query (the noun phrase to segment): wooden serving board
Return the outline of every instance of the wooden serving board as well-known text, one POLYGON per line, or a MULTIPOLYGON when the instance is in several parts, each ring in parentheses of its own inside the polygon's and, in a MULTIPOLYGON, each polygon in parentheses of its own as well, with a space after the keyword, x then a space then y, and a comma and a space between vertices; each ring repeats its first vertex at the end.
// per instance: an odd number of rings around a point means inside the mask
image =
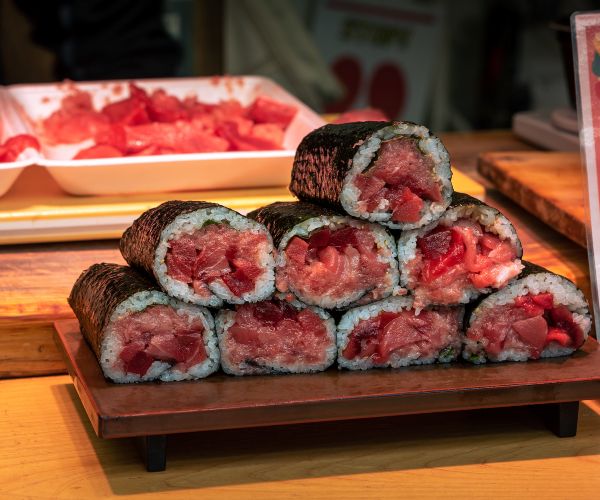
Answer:
POLYGON ((481 175, 492 182, 500 191, 547 224, 582 246, 586 247, 585 212, 585 195, 583 173, 579 154, 571 152, 520 152, 492 152, 484 153, 479 156, 478 170, 481 175))
MULTIPOLYGON (((103 438, 162 436, 151 440, 152 451, 162 456, 152 466, 164 469, 164 443, 166 434, 214 430, 412 414, 536 404, 553 404, 600 398, 600 350, 596 341, 590 337, 583 348, 570 357, 539 360, 534 362, 479 365, 458 363, 408 367, 394 370, 342 371, 332 368, 323 373, 298 375, 234 377, 219 373, 199 381, 168 383, 115 384, 104 378, 95 356, 81 335, 77 320, 56 321, 56 341, 63 355, 75 387, 96 434, 103 438)), ((575 435, 577 422, 576 404, 556 407, 560 411, 570 410, 569 420, 559 418, 558 436, 575 435)))

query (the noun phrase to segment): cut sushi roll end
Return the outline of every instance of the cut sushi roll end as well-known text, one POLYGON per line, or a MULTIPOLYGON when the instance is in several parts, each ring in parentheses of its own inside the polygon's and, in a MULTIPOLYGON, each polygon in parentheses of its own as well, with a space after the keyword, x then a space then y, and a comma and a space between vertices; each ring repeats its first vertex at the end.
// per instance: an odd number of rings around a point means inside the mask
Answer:
POLYGON ((274 298, 260 303, 237 305, 235 311, 227 310, 220 311, 216 319, 217 331, 221 353, 221 366, 226 373, 236 375, 248 375, 286 373, 306 373, 326 370, 334 361, 336 352, 335 335, 335 324, 330 315, 321 309, 313 307, 307 307, 297 301, 293 302, 274 298))
POLYGON ((283 293, 290 291, 305 303, 326 308, 341 308, 353 304, 365 304, 388 296, 393 293, 403 293, 398 287, 399 273, 397 267, 395 243, 393 239, 381 226, 361 222, 347 217, 315 217, 295 226, 280 243, 279 250, 276 284, 278 290, 283 293))
POLYGON ((415 298, 415 307, 419 309, 431 304, 444 305, 465 304, 483 294, 503 287, 518 275, 523 268, 520 258, 522 254, 522 246, 513 226, 500 212, 466 195, 455 193, 456 205, 451 207, 439 220, 421 229, 404 232, 399 239, 398 250, 401 274, 400 284, 412 291, 415 298))
POLYGON ((337 338, 339 367, 355 370, 364 370, 376 367, 389 367, 396 368, 410 365, 429 364, 436 362, 446 363, 455 360, 460 353, 462 338, 461 332, 464 309, 460 307, 441 307, 422 310, 418 315, 412 307, 412 299, 408 297, 394 297, 372 304, 352 309, 345 313, 338 326, 337 338))
POLYGON ((155 380, 170 381, 202 378, 218 369, 219 355, 213 319, 208 309, 184 303, 169 297, 144 275, 129 267, 115 264, 102 263, 92 265, 79 276, 72 289, 68 301, 78 320, 82 334, 93 350, 106 377, 116 382, 123 383, 155 380))
POLYGON ((149 291, 136 293, 118 306, 109 320, 101 346, 100 355, 100 363, 105 375, 113 381, 123 383, 155 380, 174 381, 204 378, 218 369, 219 363, 219 355, 213 320, 207 310, 171 299, 162 293, 149 291))
POLYGON ((567 279, 549 272, 536 272, 517 280, 504 289, 485 298, 472 313, 466 335, 463 357, 474 363, 483 363, 487 361, 524 361, 532 359, 570 355, 584 344, 591 328, 591 320, 583 293, 571 282, 567 279))
POLYGON ((188 302, 215 307, 221 306, 223 302, 234 303, 253 302, 265 299, 274 291, 274 263, 272 239, 263 226, 231 210, 221 207, 214 207, 180 215, 163 230, 159 244, 156 249, 154 264, 155 275, 162 287, 175 297, 188 302))
POLYGON ((383 224, 395 229, 411 229, 420 227, 438 218, 449 205, 452 192, 450 160, 447 151, 439 139, 431 134, 426 127, 407 122, 395 122, 372 134, 358 149, 352 161, 352 166, 346 176, 340 198, 341 204, 349 214, 383 224))

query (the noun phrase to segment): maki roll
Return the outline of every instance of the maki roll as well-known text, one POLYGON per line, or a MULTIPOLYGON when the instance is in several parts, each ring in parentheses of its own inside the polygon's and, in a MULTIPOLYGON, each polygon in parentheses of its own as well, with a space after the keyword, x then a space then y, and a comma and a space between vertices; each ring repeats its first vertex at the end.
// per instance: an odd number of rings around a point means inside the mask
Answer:
POLYGON ((223 302, 238 303, 260 301, 270 296, 274 290, 274 260, 272 239, 264 226, 232 210, 217 204, 197 201, 169 201, 142 214, 124 233, 120 242, 120 249, 123 256, 130 265, 155 277, 161 288, 174 297, 190 303, 214 307, 221 306, 223 302))
POLYGON ((190 305, 168 297, 146 278, 127 266, 103 263, 93 265, 82 273, 75 283, 68 300, 79 321, 83 336, 91 346, 97 357, 105 376, 115 382, 122 383, 156 380, 173 381, 203 378, 217 370, 219 365, 219 354, 213 320, 208 310, 202 307, 190 305))
POLYGON ((451 305, 466 303, 484 293, 488 293, 493 289, 500 289, 519 274, 523 267, 521 263, 522 246, 515 229, 507 218, 497 210, 466 194, 454 193, 451 205, 440 219, 420 229, 403 232, 397 243, 401 277, 400 284, 413 293, 417 310, 430 304, 451 305))
POLYGON ((275 296, 270 300, 257 303, 239 305, 233 310, 223 310, 218 313, 216 321, 219 344, 221 351, 221 366, 226 373, 236 375, 247 375, 285 373, 302 373, 322 371, 329 367, 335 360, 336 349, 334 321, 328 313, 319 308, 306 306, 298 301, 289 302, 275 296))
POLYGON ((440 140, 431 134, 426 127, 407 122, 359 122, 326 125, 308 134, 298 146, 291 176, 290 190, 301 200, 342 208, 350 215, 386 225, 395 229, 411 229, 420 227, 438 218, 448 206, 453 191, 449 155, 440 140))
POLYGON ((463 307, 439 307, 427 308, 416 315, 411 297, 393 297, 368 305, 352 309, 346 312, 339 321, 337 332, 338 360, 339 367, 354 370, 363 370, 375 367, 398 367, 439 362, 447 363, 456 359, 460 352, 462 341, 462 322, 464 311, 463 307))
POLYGON ((398 285, 399 276, 397 264, 395 242, 391 235, 380 225, 364 222, 306 202, 277 202, 252 212, 247 215, 265 225, 270 232, 278 251, 276 266, 276 288, 283 293, 290 292, 303 302, 325 308, 340 308, 355 304, 364 304, 389 296, 398 285))
POLYGON ((487 361, 524 361, 531 359, 569 355, 583 345, 591 328, 591 320, 586 300, 582 292, 568 279, 557 275, 541 267, 524 261, 525 267, 519 278, 503 289, 488 296, 479 303, 471 313, 466 334, 463 357, 475 363, 483 363, 487 361))

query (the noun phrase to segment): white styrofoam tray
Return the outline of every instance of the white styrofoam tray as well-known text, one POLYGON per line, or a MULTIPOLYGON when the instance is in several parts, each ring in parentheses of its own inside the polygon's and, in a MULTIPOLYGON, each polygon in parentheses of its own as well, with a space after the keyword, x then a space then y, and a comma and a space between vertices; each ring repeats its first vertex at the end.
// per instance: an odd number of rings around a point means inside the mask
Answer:
MULTIPOLYGON (((50 146, 41 139, 43 157, 37 163, 46 167, 59 185, 68 193, 80 195, 109 195, 174 191, 271 186, 279 186, 288 184, 296 147, 304 136, 325 123, 322 118, 271 80, 261 77, 246 76, 242 77, 226 77, 135 80, 136 85, 151 91, 160 87, 179 98, 195 94, 200 101, 211 103, 234 98, 247 106, 259 95, 267 95, 282 102, 294 104, 299 110, 284 135, 284 150, 242 152, 202 153, 76 160, 70 160, 79 150, 92 145, 91 140, 75 145, 50 146)), ((73 88, 73 84, 18 85, 7 87, 8 92, 16 102, 21 113, 33 126, 59 108, 61 99, 73 88)), ((76 83, 77 88, 90 92, 97 108, 127 96, 127 81, 76 83)))
MULTIPOLYGON (((0 87, 0 144, 4 143, 7 139, 15 135, 28 133, 32 133, 20 119, 8 94, 5 89, 0 87)), ((38 152, 30 148, 23 152, 18 161, 10 162, 0 162, 0 196, 4 195, 12 185, 25 167, 36 163, 39 158, 38 152)))

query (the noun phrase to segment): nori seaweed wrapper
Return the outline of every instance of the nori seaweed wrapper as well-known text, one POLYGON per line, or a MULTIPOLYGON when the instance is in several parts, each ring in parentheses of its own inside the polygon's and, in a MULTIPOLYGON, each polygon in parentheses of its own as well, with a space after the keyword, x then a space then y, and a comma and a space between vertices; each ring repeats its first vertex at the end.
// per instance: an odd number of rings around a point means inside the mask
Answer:
POLYGON ((102 263, 93 265, 83 272, 76 281, 68 298, 68 302, 79 321, 81 330, 84 336, 93 349, 97 357, 100 358, 100 350, 103 338, 103 332, 115 309, 124 301, 136 293, 144 291, 161 291, 154 283, 130 267, 116 264, 102 263))
POLYGON ((153 267, 155 252, 160 240, 161 235, 164 229, 179 216, 199 210, 218 207, 222 206, 214 203, 198 201, 185 201, 173 200, 164 203, 143 213, 124 233, 120 240, 120 251, 127 263, 153 277, 153 267))
POLYGON ((496 208, 491 206, 484 202, 472 196, 467 194, 454 191, 451 200, 450 204, 447 209, 448 210, 465 206, 486 207, 490 208, 506 218, 503 213, 496 208))
POLYGON ((276 202, 248 213, 247 217, 252 219, 266 226, 272 237, 276 248, 278 248, 283 237, 297 225, 309 219, 324 216, 332 216, 349 217, 346 213, 342 213, 307 202, 276 202))
POLYGON ((483 206, 490 207, 486 203, 474 197, 467 194, 454 191, 452 195, 451 201, 449 207, 448 205, 448 210, 454 208, 465 206, 483 206))
POLYGON ((291 176, 290 191, 296 195, 299 199, 328 205, 337 208, 341 208, 340 197, 343 187, 343 182, 352 165, 352 161, 361 144, 378 130, 393 125, 395 122, 357 122, 342 124, 330 124, 319 128, 304 137, 297 149, 291 176))

